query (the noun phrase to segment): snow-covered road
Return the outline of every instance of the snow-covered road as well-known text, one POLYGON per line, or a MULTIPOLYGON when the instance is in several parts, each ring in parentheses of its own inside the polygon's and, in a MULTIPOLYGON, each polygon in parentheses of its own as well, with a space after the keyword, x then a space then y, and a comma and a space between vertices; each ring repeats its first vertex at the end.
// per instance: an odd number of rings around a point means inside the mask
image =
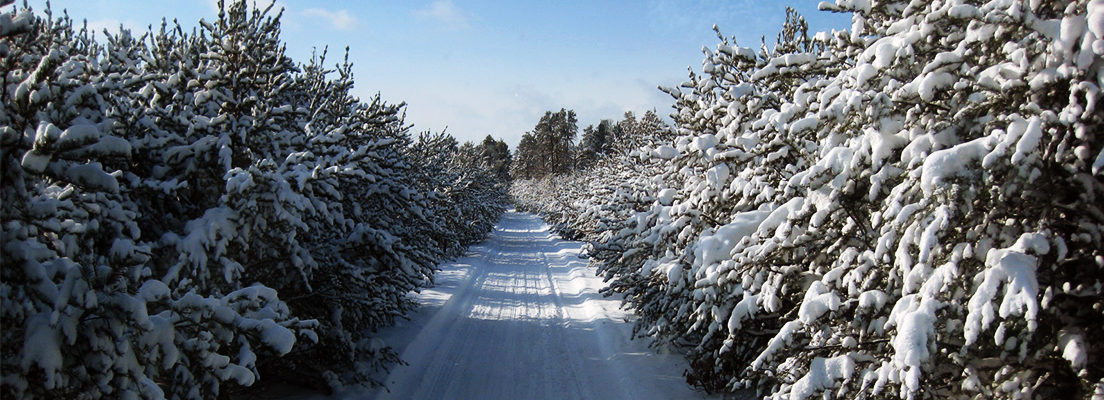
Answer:
POLYGON ((380 333, 383 339, 399 351, 409 365, 394 368, 386 380, 389 392, 367 393, 350 390, 334 396, 345 398, 410 399, 668 399, 706 398, 686 385, 681 375, 686 365, 679 354, 655 354, 643 340, 630 341, 631 327, 617 300, 604 298, 596 292, 603 284, 577 255, 582 244, 560 240, 536 216, 509 211, 485 243, 473 247, 468 257, 442 267, 437 286, 418 296, 424 305, 409 321, 380 333))

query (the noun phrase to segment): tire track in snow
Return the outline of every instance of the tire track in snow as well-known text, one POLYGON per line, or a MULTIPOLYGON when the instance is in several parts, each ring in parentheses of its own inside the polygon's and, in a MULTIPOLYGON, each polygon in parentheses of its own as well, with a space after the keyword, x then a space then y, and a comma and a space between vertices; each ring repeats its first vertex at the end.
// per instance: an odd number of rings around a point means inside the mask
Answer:
MULTIPOLYGON (((408 366, 396 366, 385 381, 390 391, 377 391, 376 399, 637 399, 704 398, 701 393, 693 392, 680 377, 685 366, 678 355, 656 355, 641 341, 629 341, 631 327, 623 321, 626 315, 617 308, 617 299, 604 299, 596 293, 603 283, 575 256, 581 244, 557 239, 540 220, 532 215, 508 212, 485 243, 472 249, 478 252, 443 268, 442 272, 470 268, 467 275, 449 282, 438 291, 449 297, 440 308, 428 315, 418 314, 414 318, 428 318, 419 332, 388 332, 390 344, 397 346, 408 366)), ((364 392, 345 394, 344 398, 363 398, 364 392)))

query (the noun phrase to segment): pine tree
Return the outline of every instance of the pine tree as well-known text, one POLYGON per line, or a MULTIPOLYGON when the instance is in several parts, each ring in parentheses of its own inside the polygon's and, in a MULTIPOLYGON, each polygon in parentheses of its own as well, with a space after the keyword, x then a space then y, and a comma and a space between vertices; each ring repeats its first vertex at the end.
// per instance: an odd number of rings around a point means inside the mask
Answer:
POLYGON ((611 133, 612 121, 607 119, 600 122, 597 127, 589 126, 585 128, 577 149, 575 165, 575 170, 584 170, 592 167, 597 163, 600 158, 608 155, 612 151, 613 137, 611 133))
POLYGON ((488 135, 476 148, 480 162, 480 168, 490 172, 500 183, 504 184, 510 181, 509 172, 512 165, 513 159, 508 146, 503 140, 497 140, 488 135))
POLYGON ((74 32, 69 18, 54 19, 47 9, 46 19, 37 19, 27 9, 16 15, 6 13, 0 20, 20 21, 13 29, 5 24, 1 46, 8 50, 0 123, 3 139, 3 257, 5 265, 2 276, 4 345, 2 394, 6 397, 92 397, 111 396, 204 398, 215 396, 223 385, 250 385, 256 378, 256 357, 275 356, 289 352, 297 332, 308 335, 311 324, 292 318, 273 290, 257 285, 220 293, 173 295, 158 274, 152 243, 143 229, 143 210, 134 199, 138 184, 127 170, 144 145, 126 139, 134 121, 125 117, 136 111, 136 94, 147 81, 130 74, 141 74, 143 44, 124 31, 107 39, 107 47, 94 42, 87 31, 74 32))
POLYGON ((518 146, 514 175, 523 179, 539 178, 547 175, 564 174, 570 172, 573 168, 574 139, 578 131, 576 115, 574 111, 562 109, 557 112, 547 111, 532 131, 523 136, 518 146))
POLYGON ((511 175, 513 179, 531 179, 543 176, 539 152, 535 137, 530 131, 522 136, 517 147, 511 169, 511 175))
POLYGON ((484 236, 504 209, 504 188, 482 164, 474 164, 451 183, 458 195, 445 194, 449 209, 437 209, 408 152, 411 143, 400 105, 387 104, 377 96, 365 103, 350 95, 353 79, 348 57, 334 69, 324 67, 326 53, 299 67, 286 57, 279 36, 279 15, 238 2, 221 6, 218 18, 189 33, 164 21, 159 30, 136 38, 125 30, 96 42, 87 30, 75 31, 69 18, 38 18, 29 10, 0 14, 0 47, 4 74, 0 94, 0 164, 3 268, 0 272, 4 397, 84 398, 88 397, 217 398, 272 377, 324 387, 372 380, 377 372, 398 361, 397 355, 371 335, 415 307, 408 292, 431 284, 436 264, 484 236), (455 225, 438 216, 459 207, 455 225), (443 246, 437 235, 456 239, 443 246))
POLYGON ((642 166, 659 165, 652 178, 624 177, 620 187, 644 189, 644 197, 612 196, 615 204, 601 204, 610 192, 570 179, 515 183, 518 203, 539 211, 571 236, 576 215, 597 215, 594 210, 636 210, 619 220, 592 225, 590 257, 610 283, 606 293, 620 293, 639 316, 635 334, 654 338, 657 345, 688 346, 688 382, 711 391, 753 389, 771 398, 880 397, 1088 398, 1102 393, 1098 340, 1101 272, 1099 234, 1104 225, 1098 203, 1104 154, 1098 135, 1102 28, 1104 9, 1096 2, 875 3, 842 1, 823 7, 853 13, 852 31, 809 35, 805 21, 791 10, 774 47, 744 48, 722 35, 715 51, 706 50, 701 75, 693 73, 680 89, 664 89, 676 99, 677 139, 645 146, 632 153, 642 166))

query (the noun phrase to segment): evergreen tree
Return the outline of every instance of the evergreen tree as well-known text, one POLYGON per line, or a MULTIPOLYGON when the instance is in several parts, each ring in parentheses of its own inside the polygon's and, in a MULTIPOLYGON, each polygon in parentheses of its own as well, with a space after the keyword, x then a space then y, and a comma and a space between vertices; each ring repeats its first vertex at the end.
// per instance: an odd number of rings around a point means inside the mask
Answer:
POLYGON ((532 132, 527 132, 522 136, 516 149, 512 165, 510 169, 512 178, 515 179, 532 179, 543 175, 541 167, 540 156, 536 139, 532 132))
POLYGON ((601 120, 597 127, 589 126, 585 128, 577 149, 575 165, 575 170, 584 170, 592 167, 598 162, 599 158, 608 155, 612 150, 612 138, 611 130, 614 123, 610 120, 601 120))
POLYGON ((533 132, 536 136, 540 147, 540 151, 545 161, 542 169, 545 174, 561 174, 569 172, 571 168, 571 154, 573 150, 573 142, 577 132, 577 119, 574 111, 562 110, 554 113, 549 111, 540 119, 533 132))
POLYGON ((3 14, 1 46, 7 49, 0 124, 3 135, 3 241, 3 303, 3 396, 64 398, 113 396, 206 398, 215 396, 223 385, 251 385, 257 377, 256 358, 288 353, 298 334, 310 335, 313 323, 297 321, 272 289, 262 286, 226 286, 218 292, 172 291, 162 279, 154 242, 145 231, 143 209, 132 198, 140 185, 126 169, 142 151, 144 143, 126 140, 134 122, 122 116, 141 113, 134 98, 149 81, 137 78, 144 42, 125 31, 108 38, 106 48, 93 41, 86 31, 74 32, 70 19, 37 18, 25 10, 3 14))
POLYGON ((648 110, 639 120, 633 112, 627 111, 624 116, 611 130, 611 146, 615 151, 625 154, 635 151, 645 146, 653 146, 666 143, 670 143, 674 136, 673 130, 662 120, 654 110, 648 110))
POLYGON ((510 182, 509 172, 512 165, 513 159, 508 146, 503 140, 497 140, 488 135, 476 148, 480 161, 480 168, 490 172, 499 182, 504 183, 510 182))
POLYGON ((570 172, 574 165, 574 140, 578 130, 575 111, 562 109, 557 112, 547 111, 532 131, 523 136, 517 150, 516 164, 514 176, 523 179, 539 178, 548 175, 564 174, 570 172))
POLYGON ((664 89, 676 99, 676 139, 643 146, 622 160, 655 175, 624 177, 612 183, 614 196, 582 179, 517 182, 513 190, 520 206, 540 211, 568 235, 581 235, 594 241, 588 254, 610 284, 607 293, 620 293, 637 314, 636 335, 654 337, 656 345, 687 346, 687 382, 711 391, 755 390, 768 398, 804 399, 814 396, 849 398, 1091 398, 1104 392, 1100 341, 1101 244, 1104 144, 1096 133, 1103 122, 1098 111, 1104 10, 1099 1, 1022 2, 858 2, 842 0, 821 7, 853 14, 852 31, 809 35, 805 21, 791 10, 774 47, 745 48, 722 36, 715 50, 706 50, 701 71, 678 89, 664 89), (587 226, 579 216, 597 217, 596 209, 624 218, 587 226))
POLYGON ((689 382, 714 391, 752 387, 778 398, 804 398, 821 393, 850 397, 879 396, 1088 397, 1100 391, 1100 373, 1091 365, 1100 350, 1087 344, 1101 319, 1089 318, 1096 301, 1055 295, 1078 282, 1100 281, 1099 266, 1084 264, 1101 249, 1091 238, 1101 227, 1093 202, 1101 186, 1090 162, 1102 146, 1092 132, 1101 122, 1099 114, 1084 112, 1101 94, 1083 83, 1099 76, 1098 32, 1080 25, 1099 8, 1088 2, 1031 3, 998 1, 982 4, 884 2, 875 4, 840 1, 833 7, 855 13, 853 31, 808 37, 803 19, 791 12, 775 47, 758 53, 723 39, 683 90, 667 90, 676 97, 680 135, 671 151, 658 148, 654 155, 675 155, 653 208, 616 225, 599 249, 601 269, 641 316, 637 331, 666 343, 692 343, 689 382), (1057 194, 1057 203, 1035 195, 1044 192, 1057 194))
POLYGON ((220 6, 218 18, 189 33, 165 21, 159 30, 137 38, 124 30, 97 43, 86 30, 74 30, 69 18, 37 17, 29 10, 0 13, 0 46, 3 79, 0 89, 0 185, 4 269, 0 269, 2 344, 2 397, 85 398, 215 398, 273 376, 323 387, 367 381, 398 358, 371 333, 403 317, 414 305, 408 292, 431 284, 436 264, 484 236, 504 209, 505 189, 481 163, 472 164, 446 192, 433 192, 408 152, 411 144, 400 105, 387 104, 377 96, 365 103, 350 95, 353 79, 348 58, 334 69, 325 67, 325 53, 298 67, 286 57, 279 36, 279 13, 247 7, 242 1, 220 6))

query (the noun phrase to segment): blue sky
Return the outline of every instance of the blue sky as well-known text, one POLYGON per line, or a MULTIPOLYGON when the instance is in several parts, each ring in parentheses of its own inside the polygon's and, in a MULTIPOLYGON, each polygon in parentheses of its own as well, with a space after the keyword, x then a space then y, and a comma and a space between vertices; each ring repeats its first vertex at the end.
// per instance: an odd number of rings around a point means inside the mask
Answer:
MULTIPOLYGON (((339 60, 348 45, 356 82, 354 93, 364 99, 378 92, 386 102, 407 102, 407 121, 415 132, 446 130, 461 141, 478 141, 488 135, 504 139, 513 147, 547 110, 575 109, 582 128, 605 118, 620 119, 625 110, 641 113, 652 108, 669 115, 673 101, 656 86, 676 86, 687 78, 687 66, 700 71, 703 45, 713 49, 718 42, 711 26, 716 23, 726 36, 735 36, 741 46, 759 47, 761 35, 771 44, 783 21, 787 4, 795 8, 808 19, 812 31, 848 28, 851 16, 817 11, 818 0, 724 0, 548 1, 426 0, 415 1, 336 0, 330 1, 278 0, 274 9, 284 8, 282 36, 290 56, 299 63, 309 60, 312 49, 330 45, 330 65, 339 60)), ((217 13, 214 0, 52 0, 54 12, 65 8, 76 21, 87 20, 91 28, 116 30, 121 25, 142 32, 149 25, 159 26, 162 17, 174 18, 189 29, 201 18, 214 19, 217 13)), ((42 10, 45 0, 32 0, 31 7, 42 10)), ((270 0, 257 1, 266 6, 270 0)))

